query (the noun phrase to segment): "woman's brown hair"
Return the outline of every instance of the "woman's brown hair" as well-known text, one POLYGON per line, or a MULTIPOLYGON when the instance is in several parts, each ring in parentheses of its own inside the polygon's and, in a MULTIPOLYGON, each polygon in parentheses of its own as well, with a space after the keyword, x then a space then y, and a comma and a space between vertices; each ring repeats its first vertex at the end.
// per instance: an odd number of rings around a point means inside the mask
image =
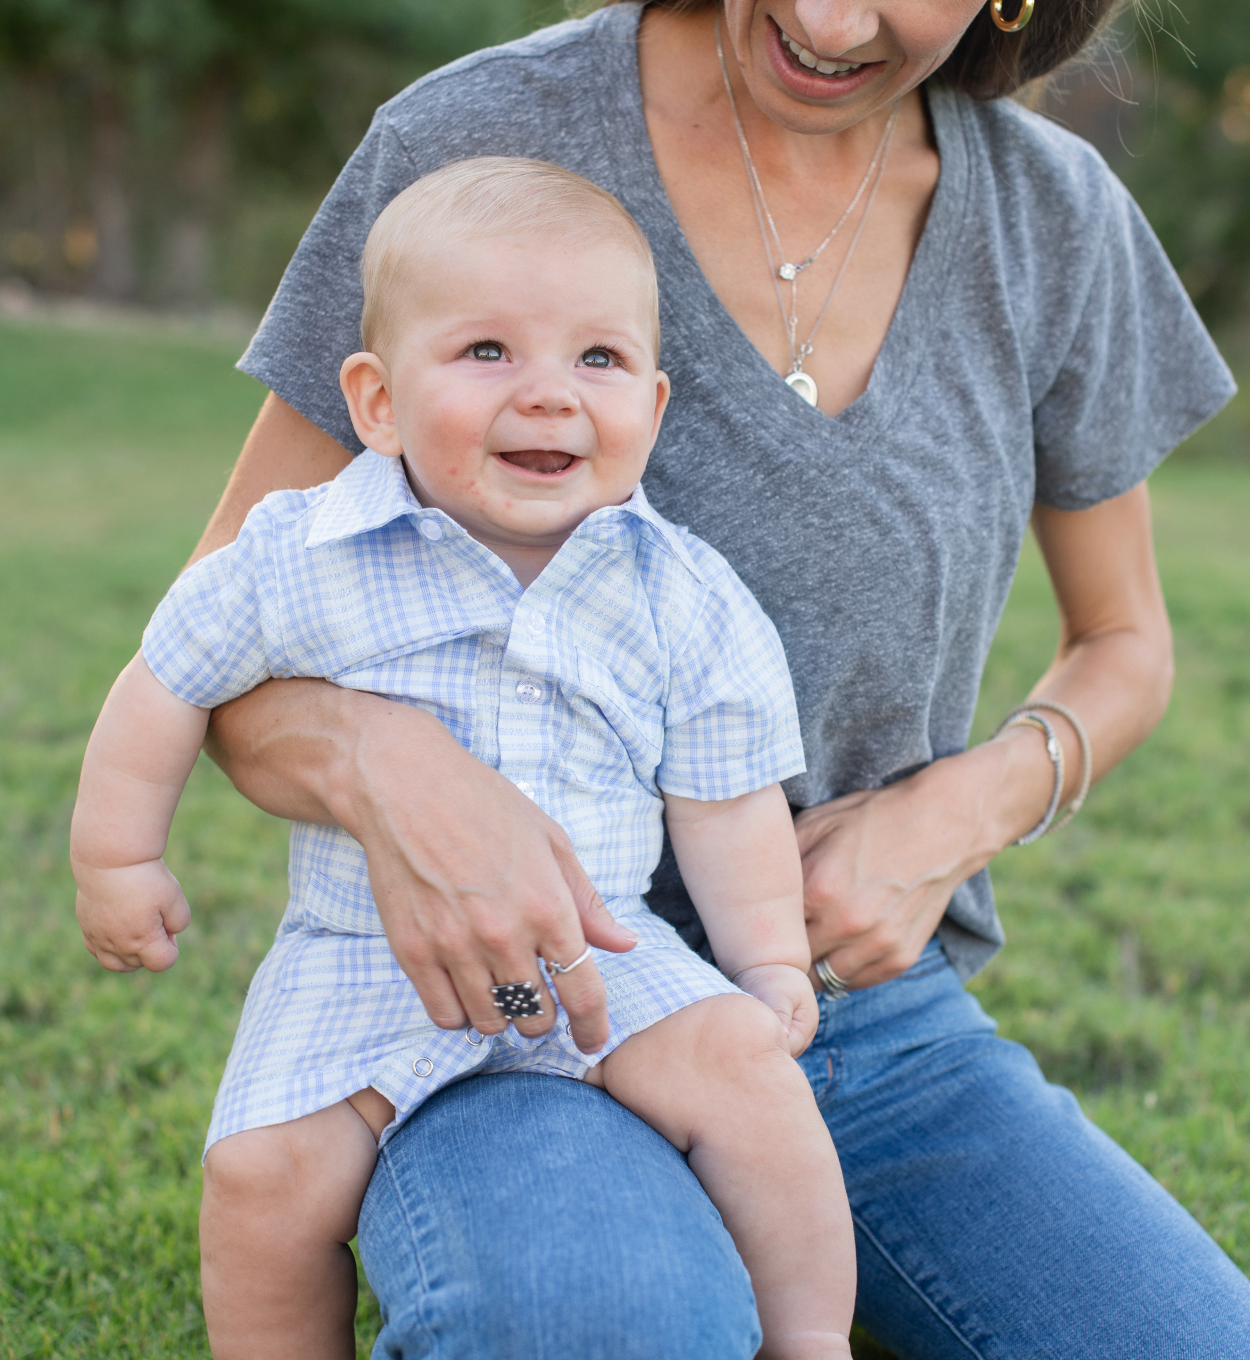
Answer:
MULTIPOLYGON (((988 3, 983 5, 938 74, 952 86, 982 101, 1009 95, 1034 80, 1047 75, 1081 51, 1112 20, 1123 0, 1037 0, 1035 14, 1025 29, 1015 34, 1001 32, 991 20, 988 3)), ((721 0, 649 0, 677 12, 709 8, 721 0)), ((1012 19, 1020 7, 1011 0, 1004 0, 1005 17, 1012 19)), ((604 5, 620 3, 624 0, 603 0, 604 5)))

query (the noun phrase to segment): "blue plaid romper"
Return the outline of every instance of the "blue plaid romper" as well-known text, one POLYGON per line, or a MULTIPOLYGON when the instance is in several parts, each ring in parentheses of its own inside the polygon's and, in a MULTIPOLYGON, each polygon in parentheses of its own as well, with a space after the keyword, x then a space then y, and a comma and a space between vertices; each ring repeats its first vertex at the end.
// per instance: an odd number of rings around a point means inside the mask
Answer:
POLYGON ((173 694, 198 707, 213 708, 273 677, 317 677, 423 708, 440 719, 467 750, 506 776, 565 828, 587 873, 615 917, 642 938, 628 954, 593 951, 607 989, 611 1033, 604 1051, 584 1056, 572 1043, 562 1011, 549 1034, 528 1040, 511 1027, 496 1037, 436 1028, 391 952, 370 892, 364 851, 341 829, 294 822, 290 839, 290 900, 272 947, 252 981, 206 1141, 304 1116, 371 1084, 393 1102, 397 1113, 382 1142, 435 1090, 476 1072, 537 1071, 578 1078, 632 1033, 701 998, 738 990, 648 910, 642 898, 662 848, 662 790, 695 800, 729 799, 802 772, 804 763, 792 688, 780 640, 755 601, 719 553, 653 511, 640 487, 626 504, 597 510, 578 527, 537 580, 523 590, 507 566, 441 511, 419 506, 397 461, 366 450, 334 481, 312 490, 275 492, 252 510, 236 542, 200 561, 175 582, 144 633, 143 653, 152 672, 173 694))

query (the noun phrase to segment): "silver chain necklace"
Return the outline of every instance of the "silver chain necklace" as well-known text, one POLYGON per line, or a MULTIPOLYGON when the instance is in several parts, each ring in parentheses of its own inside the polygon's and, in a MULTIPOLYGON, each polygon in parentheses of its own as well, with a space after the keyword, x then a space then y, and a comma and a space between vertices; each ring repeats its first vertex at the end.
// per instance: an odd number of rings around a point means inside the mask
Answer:
POLYGON ((717 55, 733 118, 769 266, 770 274, 785 328, 791 356, 791 369, 784 381, 813 407, 817 404, 818 390, 814 379, 803 371, 803 362, 813 351, 813 342, 845 273, 879 189, 900 111, 900 103, 894 105, 870 163, 857 190, 835 225, 813 252, 798 264, 788 261, 753 162, 737 108, 723 53, 719 12, 715 30, 717 55), (797 308, 798 276, 816 261, 847 221, 872 180, 872 188, 849 246, 822 308, 807 338, 801 345, 797 343, 797 308), (782 298, 780 279, 789 282, 791 293, 789 310, 782 298), (772 254, 775 242, 777 259, 772 254))

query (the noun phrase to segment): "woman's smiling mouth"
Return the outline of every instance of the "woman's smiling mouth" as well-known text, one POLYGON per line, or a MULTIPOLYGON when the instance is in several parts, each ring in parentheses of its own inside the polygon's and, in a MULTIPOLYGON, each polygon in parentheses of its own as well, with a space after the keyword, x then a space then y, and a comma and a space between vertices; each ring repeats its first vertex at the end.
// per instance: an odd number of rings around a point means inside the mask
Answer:
POLYGON ((801 66, 807 71, 814 71, 822 75, 842 75, 859 70, 862 63, 854 63, 826 60, 817 56, 777 27, 783 47, 791 57, 794 63, 801 66))

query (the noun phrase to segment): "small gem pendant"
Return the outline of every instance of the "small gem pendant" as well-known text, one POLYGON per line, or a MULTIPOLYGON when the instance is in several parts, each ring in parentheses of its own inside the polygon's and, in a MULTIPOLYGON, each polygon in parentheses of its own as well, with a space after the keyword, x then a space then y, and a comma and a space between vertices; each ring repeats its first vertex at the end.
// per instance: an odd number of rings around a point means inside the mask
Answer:
POLYGON ((801 371, 796 371, 787 375, 784 379, 785 383, 810 405, 816 407, 818 398, 818 390, 815 381, 808 375, 801 371))
POLYGON ((799 266, 788 262, 780 264, 778 271, 780 278, 787 281, 792 281, 796 278, 799 271, 799 266))

